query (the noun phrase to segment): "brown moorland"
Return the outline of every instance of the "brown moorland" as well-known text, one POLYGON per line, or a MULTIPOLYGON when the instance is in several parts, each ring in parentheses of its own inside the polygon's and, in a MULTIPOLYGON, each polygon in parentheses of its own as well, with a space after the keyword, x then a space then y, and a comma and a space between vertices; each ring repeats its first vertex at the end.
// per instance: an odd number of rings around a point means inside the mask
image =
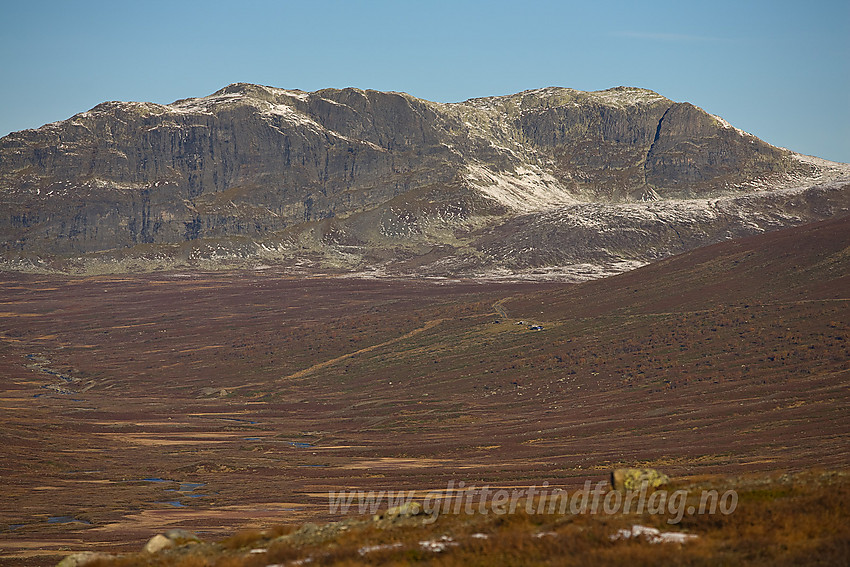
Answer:
POLYGON ((87 278, 3 274, 0 278, 0 391, 3 492, 0 498, 0 554, 8 564, 43 564, 75 550, 137 550, 149 536, 172 527, 191 529, 208 540, 242 529, 330 519, 327 492, 340 489, 437 490, 451 482, 523 488, 536 483, 573 489, 619 465, 656 466, 678 479, 846 468, 848 460, 848 377, 850 373, 850 217, 709 246, 617 277, 577 285, 454 281, 362 280, 339 278, 287 279, 274 272, 176 273, 87 278))

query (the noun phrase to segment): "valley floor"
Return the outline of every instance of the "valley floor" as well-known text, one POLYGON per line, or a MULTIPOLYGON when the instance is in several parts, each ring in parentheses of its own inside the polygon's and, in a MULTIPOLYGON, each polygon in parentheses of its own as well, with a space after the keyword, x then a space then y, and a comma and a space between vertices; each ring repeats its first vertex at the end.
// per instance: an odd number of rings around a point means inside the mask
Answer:
MULTIPOLYGON (((249 528, 343 519, 328 509, 329 490, 441 490, 453 483, 510 489, 542 484, 571 491, 606 479, 611 467, 656 466, 680 482, 821 470, 844 470, 848 464, 850 340, 846 219, 707 248, 606 280, 579 285, 336 279, 286 279, 272 273, 175 273, 87 278, 0 274, 0 477, 0 562, 41 565, 74 551, 136 551, 155 533, 182 527, 209 541, 249 528)), ((574 530, 553 520, 542 531, 574 530)), ((846 480, 838 488, 846 504, 846 480)))

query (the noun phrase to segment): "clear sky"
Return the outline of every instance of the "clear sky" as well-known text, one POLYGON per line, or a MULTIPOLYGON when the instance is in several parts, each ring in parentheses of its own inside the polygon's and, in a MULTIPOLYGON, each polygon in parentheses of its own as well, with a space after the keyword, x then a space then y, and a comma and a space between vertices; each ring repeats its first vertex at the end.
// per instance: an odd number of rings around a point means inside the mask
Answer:
POLYGON ((0 0, 0 135, 66 118, 106 100, 139 100, 168 103, 181 98, 207 95, 232 82, 247 82, 306 90, 347 86, 407 92, 423 99, 451 102, 548 86, 595 90, 621 85, 649 88, 677 101, 689 101, 776 145, 838 161, 850 162, 850 0, 592 1, 422 1, 226 0, 184 1, 0 0))

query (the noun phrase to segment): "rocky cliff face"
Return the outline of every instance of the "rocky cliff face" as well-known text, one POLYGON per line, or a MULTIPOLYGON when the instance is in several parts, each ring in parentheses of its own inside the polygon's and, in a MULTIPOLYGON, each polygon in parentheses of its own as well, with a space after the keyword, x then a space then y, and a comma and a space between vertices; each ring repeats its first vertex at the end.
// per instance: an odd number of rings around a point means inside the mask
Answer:
POLYGON ((558 270, 571 265, 629 266, 716 240, 846 212, 849 171, 844 165, 804 158, 770 145, 689 104, 673 102, 651 91, 624 87, 591 93, 556 87, 453 104, 432 103, 399 93, 328 89, 312 93, 235 83, 205 98, 181 100, 169 105, 109 102, 64 121, 9 135, 0 141, 0 232, 6 269, 31 269, 38 264, 75 271, 114 271, 192 266, 215 267, 278 263, 324 269, 363 270, 446 275, 515 272, 529 269, 558 270), (820 194, 807 189, 820 181, 820 194))

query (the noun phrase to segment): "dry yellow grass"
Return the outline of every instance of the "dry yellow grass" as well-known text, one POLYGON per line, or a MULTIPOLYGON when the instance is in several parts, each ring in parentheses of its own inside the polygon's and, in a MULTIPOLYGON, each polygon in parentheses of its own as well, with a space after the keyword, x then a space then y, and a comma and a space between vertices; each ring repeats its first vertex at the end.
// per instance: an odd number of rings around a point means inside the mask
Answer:
POLYGON ((97 564, 101 567, 149 566, 154 567, 264 567, 268 565, 412 565, 465 566, 514 565, 519 566, 558 565, 845 565, 850 555, 850 474, 810 472, 790 477, 746 477, 733 480, 715 479, 673 487, 689 489, 691 495, 702 489, 735 490, 739 496, 738 506, 732 514, 685 515, 680 524, 668 524, 671 515, 634 514, 592 515, 529 514, 522 510, 508 515, 444 515, 429 525, 416 518, 386 523, 363 521, 345 530, 324 532, 320 526, 308 528, 280 527, 270 530, 238 533, 218 543, 187 545, 155 555, 132 554, 97 564), (653 544, 640 538, 614 541, 611 536, 637 523, 667 531, 695 534, 697 538, 684 544, 653 544), (443 550, 436 551, 422 542, 444 542, 443 550))

